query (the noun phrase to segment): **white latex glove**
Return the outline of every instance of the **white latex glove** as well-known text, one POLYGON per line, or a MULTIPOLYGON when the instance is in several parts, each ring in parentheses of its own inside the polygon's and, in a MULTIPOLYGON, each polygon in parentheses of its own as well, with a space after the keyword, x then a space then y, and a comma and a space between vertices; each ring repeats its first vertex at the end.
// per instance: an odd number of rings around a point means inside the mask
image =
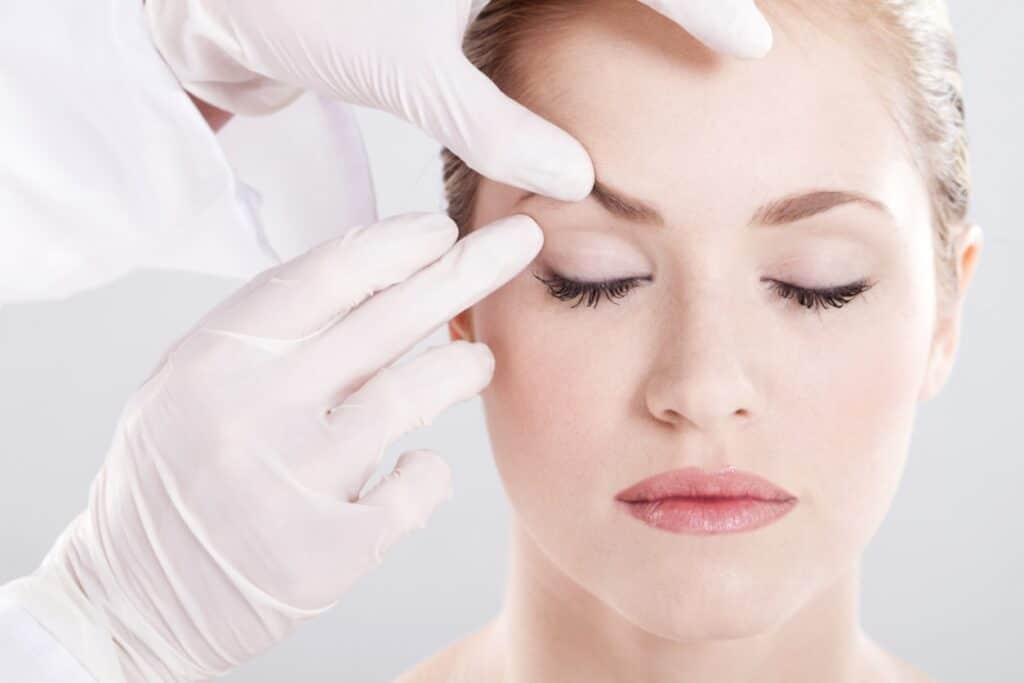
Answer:
MULTIPOLYGON (((203 680, 220 674, 280 641, 301 621, 330 608, 357 579, 378 565, 389 547, 410 530, 423 527, 437 504, 451 496, 451 468, 435 453, 426 449, 402 453, 394 470, 369 491, 361 494, 389 444, 413 428, 428 424, 447 407, 478 394, 493 377, 493 356, 486 344, 456 341, 431 348, 404 364, 388 365, 446 322, 508 281, 534 258, 544 239, 535 221, 525 216, 511 216, 477 230, 455 244, 457 226, 444 214, 410 214, 355 229, 257 277, 216 308, 170 348, 150 378, 135 392, 123 411, 108 456, 91 489, 88 508, 67 527, 33 578, 81 609, 113 639, 127 681, 203 680)), ((46 628, 52 593, 33 614, 46 628)))
MULTIPOLYGON (((497 181, 567 201, 583 199, 593 187, 593 166, 584 148, 568 134, 506 96, 464 57, 461 41, 468 22, 485 3, 460 0, 146 0, 154 42, 187 91, 216 106, 235 113, 258 114, 286 105, 303 89, 311 89, 357 104, 385 110, 413 123, 454 152, 473 169, 497 181)), ((674 20, 712 48, 743 57, 761 56, 771 47, 771 28, 751 0, 642 0, 647 5, 674 20)))

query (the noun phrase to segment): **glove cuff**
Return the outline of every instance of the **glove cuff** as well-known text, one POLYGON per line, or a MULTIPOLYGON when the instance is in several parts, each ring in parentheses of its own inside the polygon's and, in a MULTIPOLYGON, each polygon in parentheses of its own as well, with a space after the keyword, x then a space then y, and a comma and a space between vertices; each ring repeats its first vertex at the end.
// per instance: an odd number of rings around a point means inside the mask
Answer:
MULTIPOLYGON (((123 664, 103 616, 88 601, 71 577, 49 562, 53 554, 52 550, 43 564, 34 574, 14 580, 0 588, 0 596, 24 610, 97 681, 124 683, 126 679, 123 664)), ((63 543, 63 533, 53 548, 63 543)))

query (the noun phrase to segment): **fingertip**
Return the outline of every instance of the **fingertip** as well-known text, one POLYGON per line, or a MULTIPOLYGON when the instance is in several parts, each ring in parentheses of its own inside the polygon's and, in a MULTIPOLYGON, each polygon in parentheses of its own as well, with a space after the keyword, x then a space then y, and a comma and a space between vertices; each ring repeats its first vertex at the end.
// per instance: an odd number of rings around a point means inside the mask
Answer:
POLYGON ((707 3, 700 0, 640 0, 645 4, 671 19, 713 51, 743 59, 756 59, 765 56, 771 49, 773 42, 773 32, 765 16, 752 0, 717 0, 713 3, 707 3))
POLYGON ((473 343, 481 357, 481 361, 488 370, 488 375, 492 377, 495 367, 495 358, 491 349, 485 342, 475 342, 473 343))
POLYGON ((582 144, 566 132, 558 130, 556 137, 557 143, 546 149, 538 148, 535 162, 526 166, 530 169, 530 175, 524 178, 523 185, 530 185, 526 189, 557 200, 575 202, 586 198, 592 190, 594 184, 595 176, 592 160, 582 144))
POLYGON ((506 216, 496 220, 487 226, 489 230, 504 232, 510 232, 514 234, 514 244, 531 258, 539 252, 544 242, 544 234, 536 220, 523 212, 506 216))
POLYGON ((766 56, 773 46, 773 32, 770 25, 762 12, 754 6, 746 24, 740 34, 736 48, 736 56, 747 59, 758 59, 766 56))
POLYGON ((420 211, 392 217, 396 220, 402 220, 415 229, 419 230, 426 234, 450 237, 453 242, 458 232, 457 224, 447 213, 435 211, 420 211))
POLYGON ((436 136, 472 169, 493 180, 563 201, 578 201, 589 195, 594 183, 594 171, 591 159, 583 145, 570 134, 501 91, 492 81, 460 53, 447 75, 457 96, 453 98, 454 109, 466 125, 455 127, 455 136, 448 131, 437 131, 436 136))
POLYGON ((449 475, 451 472, 450 467, 444 459, 440 457, 437 453, 429 449, 415 449, 401 454, 397 460, 394 469, 400 469, 408 467, 438 468, 439 471, 447 471, 449 475))
MULTIPOLYGON (((452 495, 453 489, 453 472, 449 463, 436 452, 430 449, 417 449, 402 453, 396 461, 394 471, 416 472, 416 495, 430 507, 430 501, 439 502, 449 499, 452 495)), ((425 510, 421 519, 424 524, 430 510, 425 510)))

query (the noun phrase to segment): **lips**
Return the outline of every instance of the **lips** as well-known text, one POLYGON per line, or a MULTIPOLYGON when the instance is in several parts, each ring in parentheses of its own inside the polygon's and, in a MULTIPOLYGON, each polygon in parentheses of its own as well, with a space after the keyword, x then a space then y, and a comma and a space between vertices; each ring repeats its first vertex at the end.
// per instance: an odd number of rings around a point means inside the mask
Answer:
POLYGON ((782 502, 796 500, 794 495, 759 476, 729 467, 715 473, 706 473, 695 466, 669 471, 647 478, 616 494, 616 500, 632 503, 649 502, 672 498, 712 499, 741 498, 773 502, 782 502))
POLYGON ((641 481, 617 494, 616 498, 624 510, 649 526, 676 533, 701 535, 724 534, 752 531, 769 525, 787 515, 797 504, 797 498, 783 489, 760 477, 731 468, 712 474, 705 473, 698 468, 691 467, 666 472, 641 481))

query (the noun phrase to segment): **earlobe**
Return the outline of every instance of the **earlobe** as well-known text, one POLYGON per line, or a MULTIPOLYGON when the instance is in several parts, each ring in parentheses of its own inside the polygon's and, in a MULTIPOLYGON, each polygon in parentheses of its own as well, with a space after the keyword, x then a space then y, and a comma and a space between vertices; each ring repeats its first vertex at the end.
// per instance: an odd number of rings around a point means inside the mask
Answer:
POLYGON ((935 396, 947 380, 952 371, 959 342, 962 311, 967 289, 972 280, 983 243, 982 229, 977 225, 972 224, 963 230, 956 249, 957 295, 937 323, 926 374, 919 396, 919 401, 924 402, 935 396))
POLYGON ((959 315, 955 313, 940 320, 934 337, 928 362, 925 378, 918 398, 919 402, 925 402, 934 397, 946 382, 952 370, 958 343, 959 331, 959 315))
POLYGON ((983 244, 983 233, 980 226, 972 223, 964 232, 957 249, 957 258, 960 296, 962 300, 973 277, 983 244))

